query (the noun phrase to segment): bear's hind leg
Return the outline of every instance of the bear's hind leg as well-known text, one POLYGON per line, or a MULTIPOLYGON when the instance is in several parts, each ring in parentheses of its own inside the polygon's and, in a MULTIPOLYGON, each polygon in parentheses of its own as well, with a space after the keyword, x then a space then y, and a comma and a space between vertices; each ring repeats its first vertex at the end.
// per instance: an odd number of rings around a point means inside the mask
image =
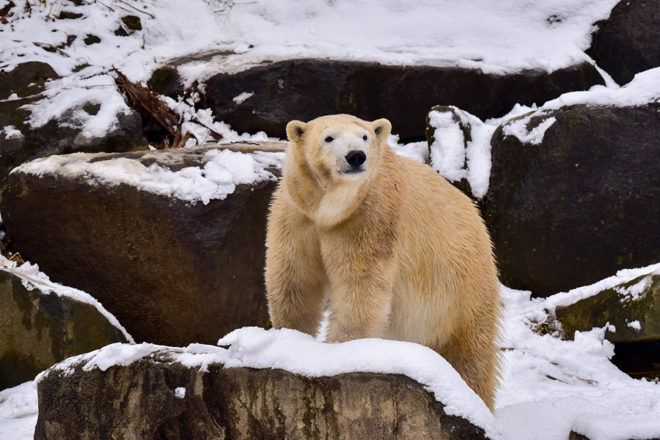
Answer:
POLYGON ((437 351, 453 366, 465 381, 482 399, 492 412, 494 406, 495 394, 499 379, 500 362, 499 349, 495 341, 496 328, 490 329, 475 325, 466 331, 457 331, 443 348, 437 351))

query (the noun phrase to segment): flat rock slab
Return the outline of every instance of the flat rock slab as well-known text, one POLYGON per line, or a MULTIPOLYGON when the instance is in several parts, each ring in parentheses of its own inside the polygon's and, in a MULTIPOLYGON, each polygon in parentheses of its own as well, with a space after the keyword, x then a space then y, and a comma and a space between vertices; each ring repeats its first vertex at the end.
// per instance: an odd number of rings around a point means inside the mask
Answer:
MULTIPOLYGON (((102 365, 109 356, 122 351, 122 345, 116 344, 103 349, 95 366, 88 356, 66 361, 45 373, 38 383, 39 416, 34 439, 109 438, 234 439, 487 439, 483 429, 473 425, 464 418, 446 414, 443 406, 419 383, 403 375, 355 372, 328 377, 306 377, 280 369, 228 368, 221 363, 209 361, 201 368, 197 365, 187 366, 181 349, 157 348, 122 365, 102 365)), ((193 349, 198 356, 203 356, 204 346, 193 349)), ((208 351, 222 350, 211 346, 208 351)))
POLYGON ((293 119, 306 121, 325 114, 348 113, 370 121, 386 116, 392 123, 394 132, 400 135, 402 141, 423 140, 426 114, 433 105, 455 105, 483 119, 505 115, 516 104, 541 104, 568 91, 585 90, 596 84, 603 84, 603 79, 593 66, 583 63, 552 72, 528 71, 505 75, 487 74, 480 70, 454 67, 408 66, 394 66, 375 63, 318 59, 296 59, 263 64, 237 73, 220 73, 210 78, 206 84, 207 105, 213 110, 216 119, 225 121, 238 131, 256 132, 262 130, 270 135, 285 138, 285 124, 293 119))
POLYGON ((28 279, 4 269, 0 269, 0 389, 11 387, 32 379, 40 372, 60 361, 74 355, 91 351, 115 342, 127 342, 126 335, 109 321, 95 306, 65 295, 59 295, 54 291, 37 287, 28 279))
MULTIPOLYGON (((56 281, 82 289, 98 299, 124 326, 136 340, 181 346, 193 342, 214 343, 230 330, 247 325, 267 325, 267 309, 263 276, 266 213, 276 182, 277 165, 269 172, 263 169, 254 170, 252 156, 241 156, 239 164, 249 183, 232 184, 232 164, 223 169, 223 154, 213 147, 181 150, 89 155, 54 156, 8 176, 2 196, 1 211, 11 245, 27 260, 35 263, 56 281)), ((279 159, 270 157, 266 162, 276 164, 279 159)))

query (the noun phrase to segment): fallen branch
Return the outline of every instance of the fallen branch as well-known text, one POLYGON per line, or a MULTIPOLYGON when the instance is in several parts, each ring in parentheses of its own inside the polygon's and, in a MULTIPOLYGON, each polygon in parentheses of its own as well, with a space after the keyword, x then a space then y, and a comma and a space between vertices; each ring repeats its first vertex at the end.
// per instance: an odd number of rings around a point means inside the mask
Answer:
POLYGON ((130 101, 129 104, 144 116, 153 120, 169 133, 173 140, 181 130, 181 125, 176 114, 165 105, 154 92, 145 87, 130 81, 126 76, 113 66, 113 70, 117 76, 115 81, 119 89, 127 95, 130 101))

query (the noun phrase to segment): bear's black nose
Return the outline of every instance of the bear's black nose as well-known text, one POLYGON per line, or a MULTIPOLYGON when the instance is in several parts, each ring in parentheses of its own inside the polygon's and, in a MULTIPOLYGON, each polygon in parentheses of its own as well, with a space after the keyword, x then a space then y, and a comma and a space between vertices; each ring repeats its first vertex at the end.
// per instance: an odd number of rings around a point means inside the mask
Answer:
POLYGON ((347 162, 351 167, 356 168, 363 164, 366 160, 366 155, 363 151, 357 150, 351 150, 345 157, 347 162))

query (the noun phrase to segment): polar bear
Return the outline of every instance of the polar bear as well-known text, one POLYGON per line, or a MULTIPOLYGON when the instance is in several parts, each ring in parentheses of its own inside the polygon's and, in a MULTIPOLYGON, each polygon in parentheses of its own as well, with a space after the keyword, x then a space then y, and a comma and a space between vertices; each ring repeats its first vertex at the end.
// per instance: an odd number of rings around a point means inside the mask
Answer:
POLYGON ((497 273, 490 239, 480 215, 471 200, 427 166, 397 155, 385 144, 392 127, 386 118, 368 122, 349 115, 331 115, 317 118, 307 123, 295 120, 288 123, 286 130, 290 141, 285 157, 282 178, 272 200, 268 221, 265 277, 270 318, 274 328, 288 327, 314 335, 317 331, 325 308, 330 310, 327 341, 340 342, 358 338, 376 337, 420 343, 434 349, 448 361, 492 410, 499 373, 499 349, 497 345, 501 306, 497 273))

